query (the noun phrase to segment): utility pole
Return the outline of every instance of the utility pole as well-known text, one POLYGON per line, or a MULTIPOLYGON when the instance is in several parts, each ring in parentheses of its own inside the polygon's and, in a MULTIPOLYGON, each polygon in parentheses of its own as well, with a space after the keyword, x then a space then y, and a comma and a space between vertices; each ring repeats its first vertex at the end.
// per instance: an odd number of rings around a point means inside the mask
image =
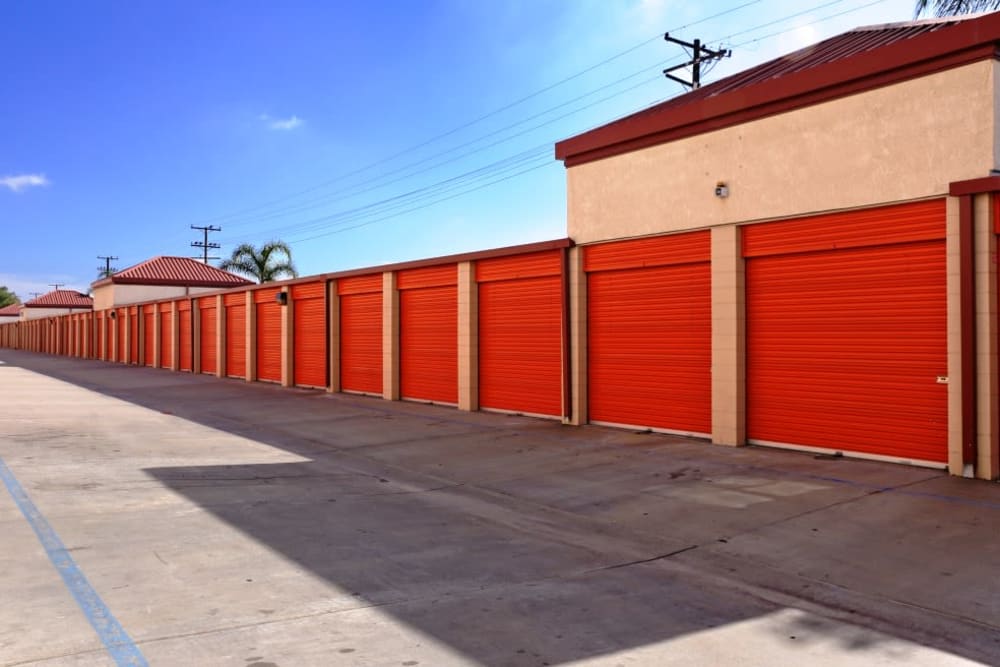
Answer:
POLYGON ((664 36, 665 41, 679 45, 683 47, 692 49, 692 57, 688 62, 665 69, 663 73, 666 77, 694 90, 701 87, 702 63, 714 61, 731 56, 731 50, 727 49, 712 50, 703 45, 700 39, 689 42, 672 37, 666 32, 664 36), (676 76, 671 73, 690 66, 692 68, 691 81, 676 76))
POLYGON ((100 260, 105 260, 105 266, 102 270, 101 266, 97 268, 98 272, 102 274, 102 277, 109 277, 115 271, 118 269, 111 267, 111 261, 120 259, 115 256, 96 256, 100 260))
POLYGON ((219 249, 221 246, 217 243, 209 243, 208 236, 209 232, 218 232, 222 231, 222 227, 206 226, 199 226, 191 225, 191 230, 199 230, 203 232, 203 241, 190 242, 192 247, 201 248, 203 251, 203 261, 206 265, 210 259, 220 259, 216 256, 209 256, 209 249, 219 249))
POLYGON ((66 284, 57 283, 53 283, 55 284, 50 284, 48 285, 54 288, 54 290, 58 290, 61 287, 65 285, 66 284))
POLYGON ((33 299, 38 297, 42 295, 41 294, 40 292, 29 292, 29 293, 33 299))

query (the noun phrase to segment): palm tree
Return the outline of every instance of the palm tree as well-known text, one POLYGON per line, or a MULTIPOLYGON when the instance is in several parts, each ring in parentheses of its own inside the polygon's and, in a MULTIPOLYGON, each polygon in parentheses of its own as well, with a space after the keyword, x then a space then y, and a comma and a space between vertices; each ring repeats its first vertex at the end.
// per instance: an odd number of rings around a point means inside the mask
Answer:
POLYGON ((230 258, 221 262, 219 268, 224 270, 242 274, 256 280, 260 283, 271 282, 283 276, 294 278, 298 277, 298 273, 292 262, 290 246, 281 241, 272 241, 263 245, 258 249, 251 244, 241 244, 234 249, 230 258))
POLYGON ((932 8, 934 15, 941 17, 995 10, 1000 9, 1000 0, 916 0, 915 11, 915 17, 925 14, 932 8))

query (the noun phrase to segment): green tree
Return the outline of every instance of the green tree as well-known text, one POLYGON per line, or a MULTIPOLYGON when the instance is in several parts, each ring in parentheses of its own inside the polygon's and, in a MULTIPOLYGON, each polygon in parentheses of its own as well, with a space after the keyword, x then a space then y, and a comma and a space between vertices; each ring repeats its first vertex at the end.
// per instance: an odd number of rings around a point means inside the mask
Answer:
POLYGON ((228 271, 241 274, 253 279, 260 283, 270 282, 283 277, 296 278, 298 273, 292 262, 291 249, 287 244, 281 241, 272 241, 262 245, 259 249, 250 244, 242 244, 234 249, 230 258, 221 262, 219 268, 228 271))
POLYGON ((1000 9, 1000 0, 916 0, 915 11, 915 16, 924 15, 932 11, 935 16, 941 17, 995 10, 1000 9))
POLYGON ((8 306, 12 304, 17 304, 21 303, 20 298, 12 291, 5 286, 0 286, 0 308, 8 306))

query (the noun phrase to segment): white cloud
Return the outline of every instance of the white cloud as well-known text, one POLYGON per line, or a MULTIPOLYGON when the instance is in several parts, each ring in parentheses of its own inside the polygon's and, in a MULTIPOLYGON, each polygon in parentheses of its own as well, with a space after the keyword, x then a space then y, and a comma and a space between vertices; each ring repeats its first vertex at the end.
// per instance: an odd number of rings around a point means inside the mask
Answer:
POLYGON ((20 175, 0 177, 0 186, 5 187, 16 193, 30 187, 46 186, 50 183, 44 174, 22 174, 20 175))
POLYGON ((275 130, 292 130, 302 125, 304 121, 296 115, 293 115, 287 119, 273 118, 267 114, 260 114, 259 119, 268 123, 268 128, 275 130))

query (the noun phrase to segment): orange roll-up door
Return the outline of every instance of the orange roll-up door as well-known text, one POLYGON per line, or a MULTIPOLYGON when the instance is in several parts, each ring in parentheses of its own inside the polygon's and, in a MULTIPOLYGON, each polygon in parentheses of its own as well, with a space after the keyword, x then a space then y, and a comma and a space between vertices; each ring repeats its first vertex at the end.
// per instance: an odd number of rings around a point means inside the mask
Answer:
POLYGON ((172 303, 159 303, 160 329, 160 351, 159 364, 161 368, 171 368, 173 355, 173 322, 172 303))
POLYGON ((140 309, 134 306, 129 308, 129 317, 130 339, 129 343, 130 349, 130 364, 138 364, 139 354, 139 328, 140 309))
POLYGON ((383 329, 382 325, 383 307, 382 295, 383 285, 382 273, 338 280, 337 286, 339 298, 340 328, 340 376, 341 390, 377 394, 383 394, 383 329))
POLYGON ((282 338, 282 307, 276 300, 279 289, 260 289, 254 292, 256 340, 256 348, 257 380, 281 382, 282 376, 281 344, 282 338))
POLYGON ((476 261, 476 278, 478 285, 479 349, 478 366, 480 407, 555 416, 562 415, 562 252, 556 250, 476 261))
POLYGON ((115 324, 117 328, 117 344, 118 348, 117 359, 118 363, 125 363, 127 358, 127 333, 128 323, 126 313, 128 309, 122 308, 117 310, 115 324))
POLYGON ((644 427, 705 436, 711 432, 711 277, 709 232, 696 232, 588 246, 584 251, 584 268, 587 273, 588 307, 588 384, 590 421, 644 427))
POLYGON ((246 373, 246 293, 239 293, 224 296, 226 328, 226 376, 244 378, 246 373))
POLYGON ((209 374, 217 373, 217 337, 218 333, 216 296, 199 299, 200 317, 200 340, 201 372, 209 374))
POLYGON ((945 201, 924 202, 745 227, 742 245, 746 259, 747 321, 747 434, 753 442, 805 446, 943 464, 947 459, 947 386, 937 379, 947 375, 945 237, 945 201))
POLYGON ((178 302, 179 350, 179 370, 190 372, 193 366, 193 341, 192 318, 191 301, 187 299, 178 302))
POLYGON ((143 307, 143 325, 144 365, 149 366, 153 366, 155 361, 155 305, 147 305, 143 307))
POLYGON ((457 321, 457 264, 399 271, 397 278, 400 310, 400 390, 403 398, 455 404, 458 399, 457 372, 457 346, 458 340, 457 321))
POLYGON ((298 386, 323 387, 327 386, 327 331, 326 282, 292 285, 291 294, 293 301, 294 325, 294 349, 293 354, 294 384, 298 386))

